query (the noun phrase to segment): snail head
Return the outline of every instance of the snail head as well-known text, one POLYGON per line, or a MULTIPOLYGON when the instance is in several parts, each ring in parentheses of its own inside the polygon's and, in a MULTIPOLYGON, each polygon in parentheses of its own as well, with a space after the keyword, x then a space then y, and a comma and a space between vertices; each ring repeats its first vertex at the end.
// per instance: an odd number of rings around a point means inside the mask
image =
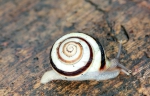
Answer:
POLYGON ((116 57, 117 58, 115 58, 110 61, 111 65, 110 68, 118 68, 124 73, 128 75, 132 72, 132 71, 128 69, 119 62, 119 58, 121 53, 122 43, 122 39, 119 43, 119 48, 118 53, 116 57))

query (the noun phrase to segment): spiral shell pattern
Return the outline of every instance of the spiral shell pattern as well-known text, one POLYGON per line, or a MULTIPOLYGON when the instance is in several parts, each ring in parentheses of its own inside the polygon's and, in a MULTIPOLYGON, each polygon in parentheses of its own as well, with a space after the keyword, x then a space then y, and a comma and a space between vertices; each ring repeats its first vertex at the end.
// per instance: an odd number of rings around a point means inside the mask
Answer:
POLYGON ((53 69, 60 74, 64 76, 77 76, 85 74, 88 70, 92 71, 99 70, 101 66, 101 54, 102 54, 100 49, 96 41, 91 37, 85 34, 81 33, 72 33, 65 35, 61 37, 61 38, 56 41, 51 49, 50 56, 50 61, 53 69))

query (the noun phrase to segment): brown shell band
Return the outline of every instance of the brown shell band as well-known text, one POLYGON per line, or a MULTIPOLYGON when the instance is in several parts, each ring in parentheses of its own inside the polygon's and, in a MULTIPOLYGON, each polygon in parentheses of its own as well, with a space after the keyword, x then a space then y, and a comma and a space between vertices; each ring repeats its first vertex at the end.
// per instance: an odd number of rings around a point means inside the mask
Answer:
MULTIPOLYGON (((77 61, 81 58, 82 54, 82 51, 80 54, 77 59, 76 57, 74 60, 69 60, 71 61, 63 59, 60 55, 59 51, 60 45, 63 43, 61 42, 62 43, 58 46, 57 51, 58 57, 59 59, 67 64, 71 63, 71 64, 77 61)), ((81 44, 80 43, 76 43, 80 46, 80 50, 83 50, 81 44)), ((64 41, 65 41, 65 40, 64 39, 64 41)), ((64 49, 63 50, 64 52, 64 49)))
POLYGON ((101 63, 100 70, 103 70, 105 68, 106 62, 105 57, 105 53, 103 48, 100 42, 96 39, 95 40, 97 43, 101 52, 101 63))

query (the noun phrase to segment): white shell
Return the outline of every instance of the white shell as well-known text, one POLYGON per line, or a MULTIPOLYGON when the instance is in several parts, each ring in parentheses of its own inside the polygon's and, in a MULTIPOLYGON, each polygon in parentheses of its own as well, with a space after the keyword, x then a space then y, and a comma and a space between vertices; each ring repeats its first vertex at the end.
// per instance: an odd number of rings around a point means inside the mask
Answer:
MULTIPOLYGON (((99 47, 94 39, 87 35, 82 33, 72 33, 68 34, 64 36, 57 40, 53 46, 51 53, 51 57, 54 63, 57 68, 63 70, 61 71, 69 72, 76 71, 80 68, 84 67, 87 63, 90 57, 90 51, 89 47, 86 42, 81 39, 80 38, 84 38, 90 45, 92 48, 93 54, 93 58, 92 63, 88 69, 82 73, 83 74, 82 75, 88 71, 88 70, 92 71, 99 70, 101 62, 101 53, 99 47), (81 48, 76 49, 77 56, 76 54, 73 56, 69 57, 63 53, 63 46, 67 43, 69 42, 72 42, 81 44, 82 48, 82 50, 78 50, 81 48), (62 55, 62 58, 69 61, 73 60, 73 59, 78 57, 77 55, 81 54, 78 52, 82 52, 82 56, 81 56, 80 60, 77 60, 79 61, 71 64, 66 64, 65 62, 61 61, 59 57, 58 56, 57 50, 56 49, 60 46, 59 51, 61 57, 62 55), (60 45, 60 41, 61 43, 62 41, 61 46, 60 45), (78 36, 79 38, 77 38, 78 36)), ((77 74, 80 75, 81 75, 81 74, 77 74)))
POLYGON ((128 74, 128 73, 123 65, 121 65, 118 61, 118 59, 113 59, 112 62, 110 62, 105 58, 105 54, 101 44, 94 39, 88 35, 81 33, 71 33, 63 36, 55 42, 52 48, 50 53, 50 57, 51 63, 53 70, 46 72, 43 76, 41 80, 41 83, 46 83, 52 80, 58 80, 56 79, 67 80, 104 80, 108 79, 113 78, 119 75, 120 71, 124 70, 124 73, 128 74), (119 69, 115 67, 119 65, 120 69, 119 69), (101 70, 101 67, 105 68, 105 70, 101 70))

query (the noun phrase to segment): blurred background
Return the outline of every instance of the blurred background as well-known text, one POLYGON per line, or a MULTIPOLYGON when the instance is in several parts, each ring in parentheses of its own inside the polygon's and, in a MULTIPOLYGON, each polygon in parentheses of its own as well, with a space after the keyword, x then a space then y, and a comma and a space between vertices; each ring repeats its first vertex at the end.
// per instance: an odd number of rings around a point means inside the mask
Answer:
POLYGON ((0 95, 3 96, 62 96, 66 95, 73 96, 146 96, 150 95, 150 75, 150 0, 0 0, 0 95), (111 80, 101 81, 96 81, 92 80, 88 81, 68 81, 56 80, 48 83, 44 85, 40 83, 41 76, 48 70, 51 70, 49 59, 49 52, 53 43, 59 38, 64 35, 71 32, 82 32, 90 35, 94 37, 99 39, 103 46, 106 54, 109 59, 113 58, 116 56, 118 49, 118 41, 123 40, 123 47, 121 57, 121 61, 125 66, 133 71, 131 76, 127 76, 124 74, 120 74, 118 77, 111 80))

